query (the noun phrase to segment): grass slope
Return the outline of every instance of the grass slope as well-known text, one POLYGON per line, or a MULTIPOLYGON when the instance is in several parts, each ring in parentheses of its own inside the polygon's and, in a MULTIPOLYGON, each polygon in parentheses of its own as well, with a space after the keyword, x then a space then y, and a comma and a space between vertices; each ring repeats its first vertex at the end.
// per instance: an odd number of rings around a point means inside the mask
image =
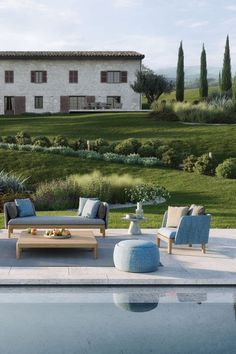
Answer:
MULTIPOLYGON (((184 100, 190 102, 194 102, 192 101, 198 100, 200 99, 199 94, 199 88, 195 88, 193 89, 185 89, 184 96, 184 100)), ((168 94, 163 94, 160 98, 160 99, 164 99, 168 101, 171 100, 176 99, 176 93, 174 90, 172 93, 168 94)), ((215 92, 219 90, 218 86, 209 86, 209 94, 213 92, 215 92)))
MULTIPOLYGON (((159 169, 149 168, 142 168, 133 166, 110 164, 102 162, 83 160, 73 157, 54 156, 27 152, 22 152, 0 151, 0 166, 9 171, 12 170, 16 172, 31 176, 31 183, 64 176, 74 173, 88 173, 98 169, 104 174, 117 173, 118 170, 120 174, 128 173, 135 177, 142 177, 145 182, 151 182, 160 184, 166 187, 171 193, 170 205, 189 205, 193 203, 205 205, 208 212, 212 213, 213 217, 212 224, 213 227, 227 227, 236 228, 236 218, 235 205, 236 185, 234 180, 221 180, 216 178, 204 176, 199 176, 175 170, 163 168, 159 169)), ((161 219, 164 211, 168 205, 161 205, 157 206, 144 206, 145 214, 148 219, 148 223, 143 223, 143 227, 156 227, 160 226, 161 219)), ((128 211, 124 209, 122 210, 111 210, 110 227, 128 227, 127 222, 121 221, 121 217, 128 211)), ((0 218, 0 228, 3 227, 3 216, 1 213, 0 218)), ((65 212, 59 212, 56 214, 72 214, 67 211, 65 212)))
POLYGON ((118 141, 132 137, 144 141, 153 138, 158 138, 164 142, 175 139, 189 141, 194 143, 198 154, 210 151, 222 157, 236 156, 236 125, 194 125, 182 124, 178 122, 158 122, 150 118, 147 113, 96 113, 92 114, 71 115, 63 116, 24 117, 10 118, 8 117, 0 118, 0 136, 14 135, 19 131, 24 130, 28 132, 34 137, 40 135, 45 135, 52 138, 58 135, 65 135, 70 140, 74 140, 79 137, 93 140, 100 137, 110 141, 118 141))

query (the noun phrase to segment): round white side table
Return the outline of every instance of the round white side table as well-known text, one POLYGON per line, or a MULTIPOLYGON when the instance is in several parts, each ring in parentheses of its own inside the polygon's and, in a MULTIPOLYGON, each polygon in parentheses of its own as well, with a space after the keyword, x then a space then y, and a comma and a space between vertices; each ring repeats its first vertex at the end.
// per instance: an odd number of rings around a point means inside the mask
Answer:
POLYGON ((129 218, 123 217, 122 220, 129 221, 130 223, 128 231, 128 234, 133 235, 141 235, 142 233, 141 229, 140 228, 139 222, 142 221, 148 220, 145 218, 129 218))

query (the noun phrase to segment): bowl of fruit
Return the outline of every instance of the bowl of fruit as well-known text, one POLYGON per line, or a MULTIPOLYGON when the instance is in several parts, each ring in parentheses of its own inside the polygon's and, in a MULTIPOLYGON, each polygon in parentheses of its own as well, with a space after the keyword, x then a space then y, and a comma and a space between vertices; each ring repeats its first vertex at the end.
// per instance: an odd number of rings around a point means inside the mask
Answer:
POLYGON ((63 228, 61 229, 57 229, 47 230, 45 234, 44 235, 45 237, 50 238, 61 239, 70 238, 71 236, 71 234, 69 230, 63 228))

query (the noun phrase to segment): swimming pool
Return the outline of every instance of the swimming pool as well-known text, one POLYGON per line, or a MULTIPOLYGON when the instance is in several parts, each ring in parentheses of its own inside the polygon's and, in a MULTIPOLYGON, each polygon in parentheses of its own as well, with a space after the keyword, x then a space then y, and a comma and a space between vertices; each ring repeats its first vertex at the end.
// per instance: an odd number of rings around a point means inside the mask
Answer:
POLYGON ((108 288, 78 287, 1 287, 0 292, 0 354, 39 354, 43 353, 62 354, 94 353, 98 354, 135 353, 189 353, 236 353, 236 288, 206 288, 112 287, 108 288))

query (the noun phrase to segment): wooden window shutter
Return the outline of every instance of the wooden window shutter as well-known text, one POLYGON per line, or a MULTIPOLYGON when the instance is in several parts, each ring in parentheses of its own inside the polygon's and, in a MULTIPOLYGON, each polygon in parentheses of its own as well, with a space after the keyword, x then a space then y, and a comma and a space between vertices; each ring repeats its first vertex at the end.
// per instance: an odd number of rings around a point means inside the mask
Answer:
POLYGON ((95 103, 95 96, 86 96, 86 101, 88 104, 93 103, 95 103))
POLYGON ((107 81, 107 72, 105 71, 101 71, 101 83, 106 83, 107 81))
POLYGON ((42 73, 43 76, 42 81, 43 83, 47 83, 47 71, 43 71, 43 75, 42 73))
POLYGON ((121 83, 127 83, 127 78, 128 74, 127 71, 121 71, 121 81, 120 79, 121 83))
POLYGON ((69 73, 69 83, 73 83, 73 71, 70 70, 69 73))
POLYGON ((77 83, 78 83, 78 71, 74 71, 74 82, 77 83))
POLYGON ((10 71, 10 83, 14 83, 14 71, 10 71))
POLYGON ((26 111, 26 100, 25 96, 15 96, 15 114, 24 114, 26 111))
POLYGON ((69 96, 61 96, 60 99, 60 112, 63 113, 68 113, 70 109, 70 101, 69 96))
POLYGON ((6 71, 5 72, 5 83, 8 83, 9 82, 9 78, 8 73, 10 72, 6 71))
POLYGON ((31 82, 34 83, 35 83, 36 79, 36 75, 35 71, 31 71, 31 82))

